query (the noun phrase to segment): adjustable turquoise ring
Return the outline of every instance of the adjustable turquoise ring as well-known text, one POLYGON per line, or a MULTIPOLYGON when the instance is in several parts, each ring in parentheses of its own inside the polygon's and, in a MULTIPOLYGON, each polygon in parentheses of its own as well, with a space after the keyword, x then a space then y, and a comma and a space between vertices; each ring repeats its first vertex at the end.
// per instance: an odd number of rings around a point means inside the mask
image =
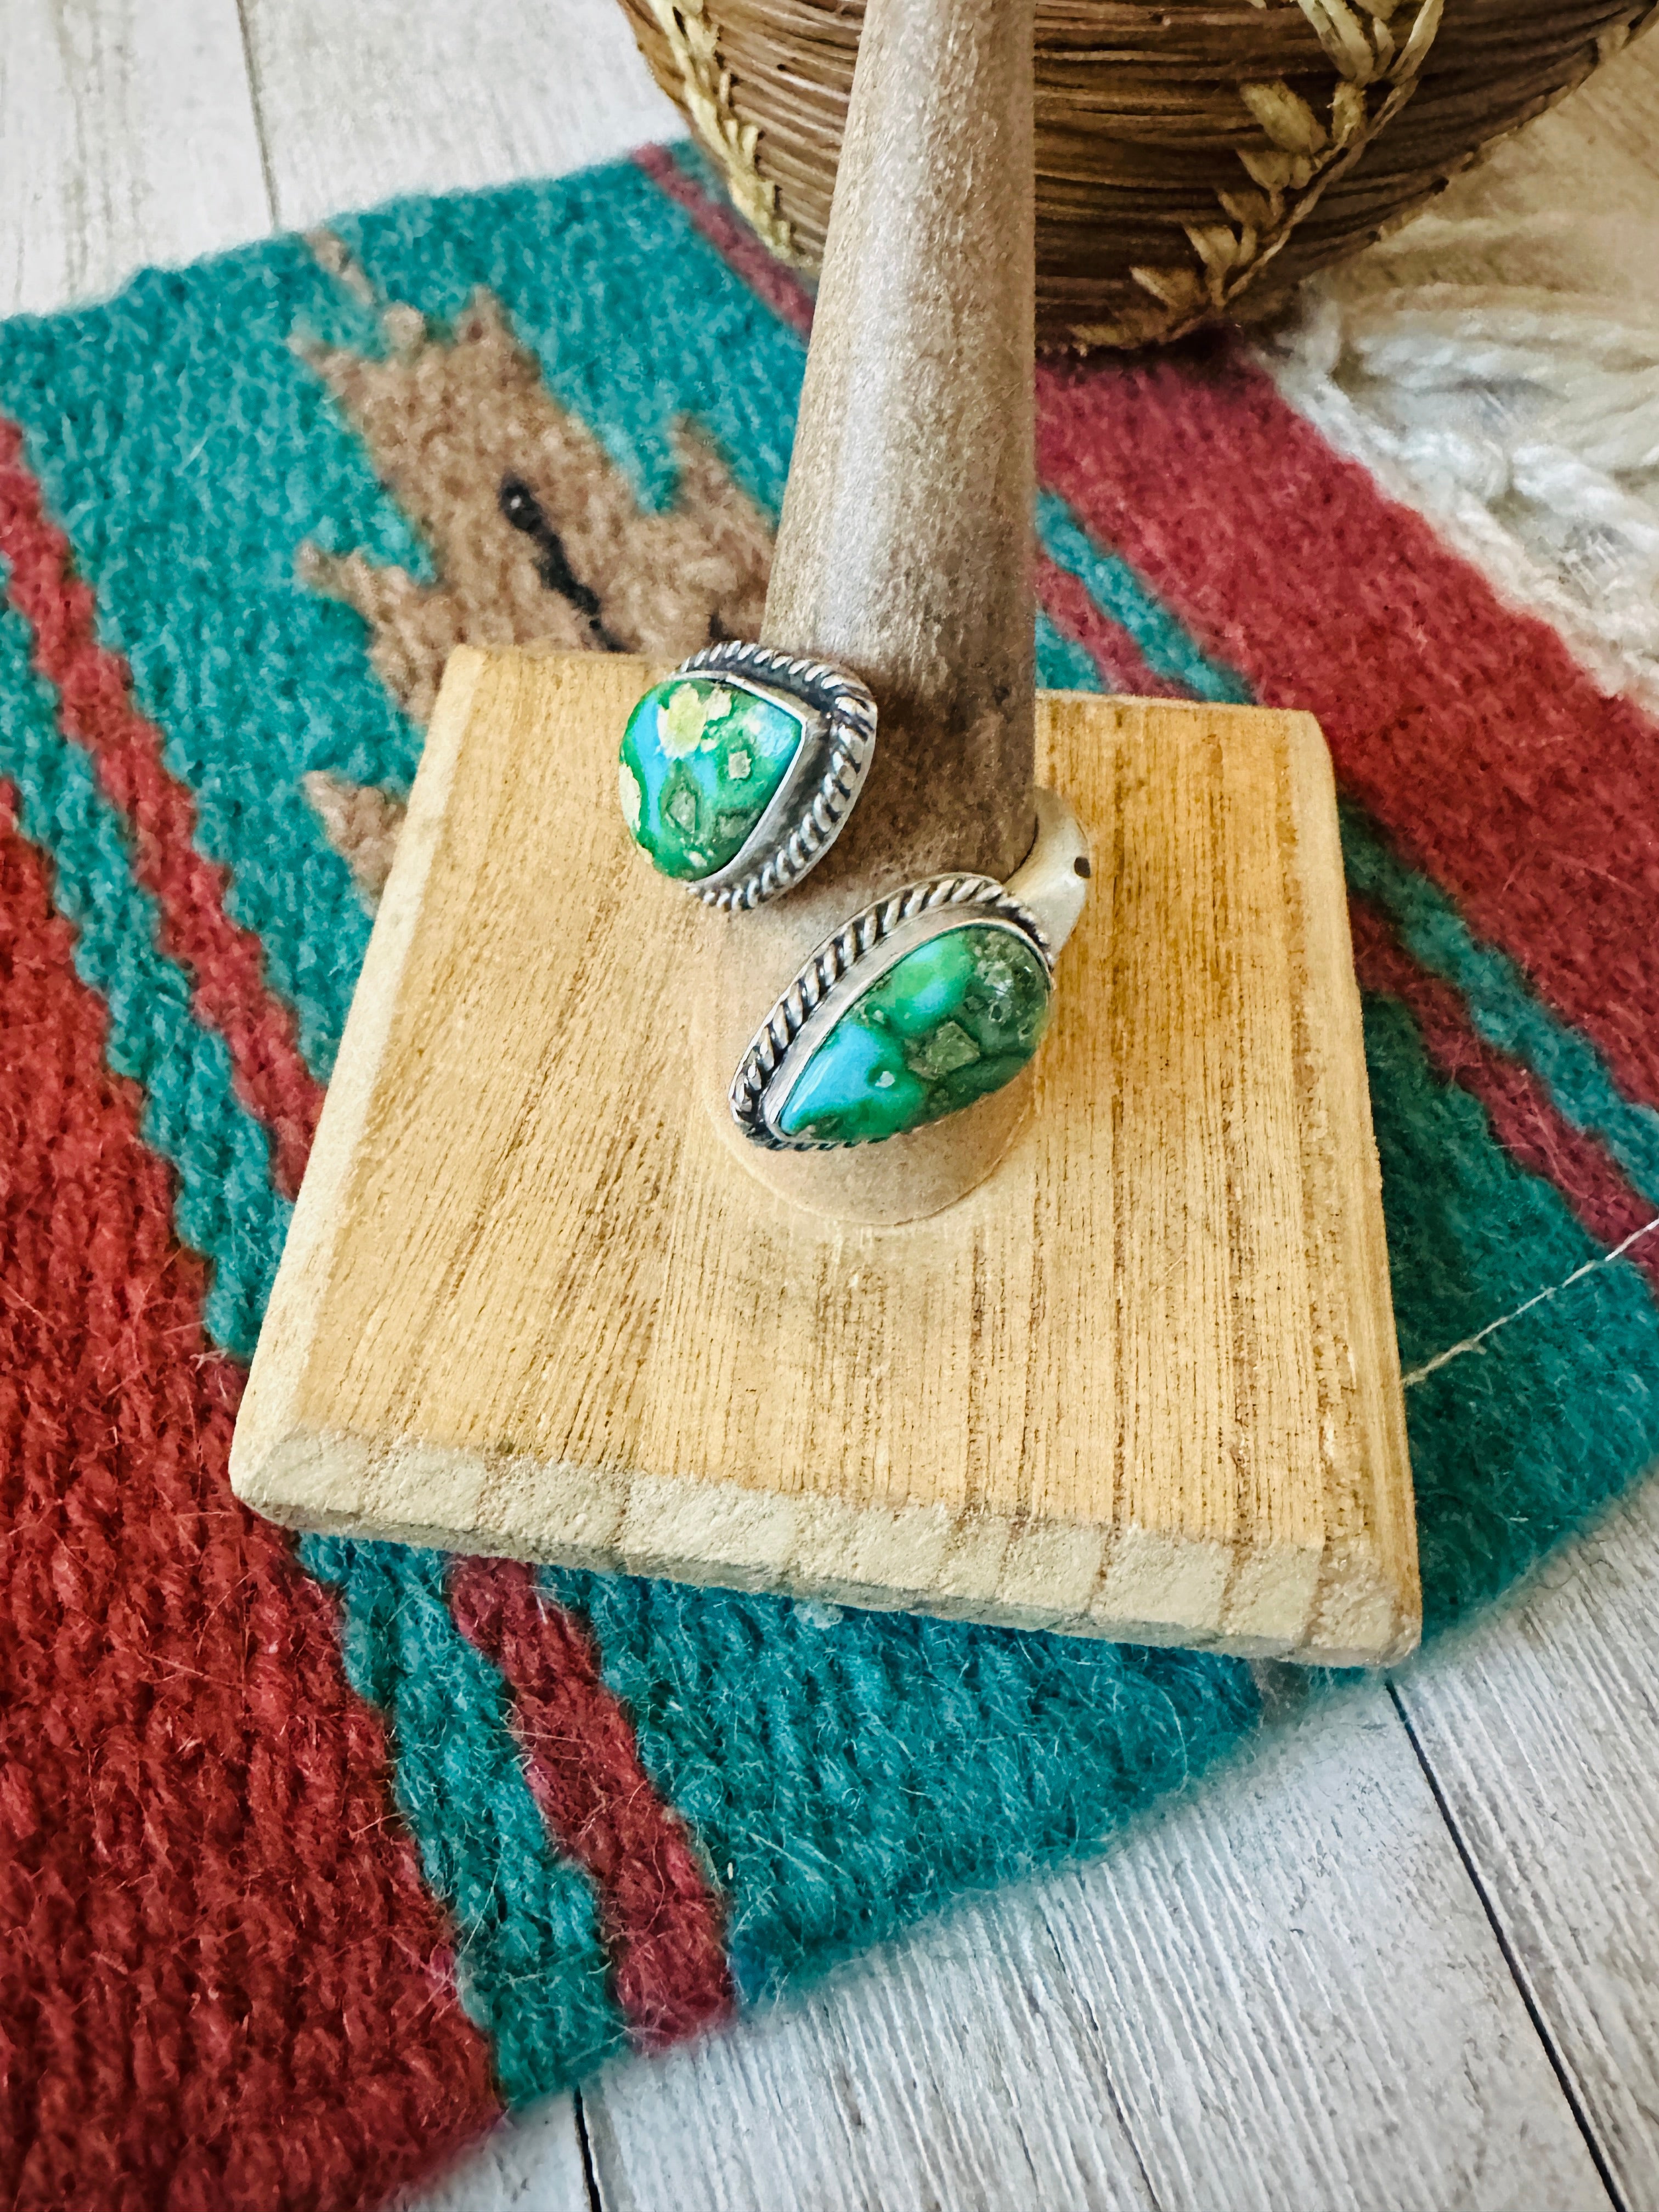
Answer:
POLYGON ((875 745, 876 708, 867 687, 846 671, 740 641, 723 641, 693 655, 637 702, 626 726, 618 757, 618 793, 629 832, 653 866, 719 909, 749 908, 787 890, 811 868, 833 842, 862 788, 875 745))
POLYGON ((1071 810, 1054 793, 1038 792, 1038 834, 1030 858, 1005 885, 981 874, 944 875, 916 881, 856 915, 817 948, 779 999, 739 1064, 729 1092, 732 1116, 744 1136, 766 1149, 813 1151, 884 1140, 958 1111, 1010 1082, 1035 1054, 1050 1018, 1055 957, 1082 911, 1091 866, 1087 842, 1071 810))

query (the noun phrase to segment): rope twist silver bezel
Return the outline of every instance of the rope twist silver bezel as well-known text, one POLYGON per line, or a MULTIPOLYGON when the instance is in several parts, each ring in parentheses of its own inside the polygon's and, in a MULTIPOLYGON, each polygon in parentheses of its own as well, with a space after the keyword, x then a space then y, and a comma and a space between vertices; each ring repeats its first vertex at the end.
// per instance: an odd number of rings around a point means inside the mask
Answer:
POLYGON ((728 1092, 732 1116, 746 1138, 767 1149, 776 1151, 826 1151, 848 1148, 827 1141, 781 1138, 769 1127, 763 1111, 766 1091, 793 1043, 826 996, 906 924, 952 906, 1012 925, 1036 951, 1052 983, 1054 962, 1048 938, 1036 917, 996 879, 981 874, 952 873, 918 880, 857 913, 817 947, 779 996, 740 1062, 728 1092))
MULTIPOLYGON (((817 711, 825 720, 827 757, 810 795, 794 803, 791 828, 782 841, 734 876, 742 855, 709 877, 684 885, 692 896, 719 911, 747 910, 787 890, 824 854, 850 814, 868 772, 876 738, 877 712, 873 698, 864 683, 843 668, 746 641, 726 639, 702 649, 680 664, 665 683, 679 677, 728 673, 772 684, 817 711)), ((780 790, 788 790, 793 769, 780 790)))

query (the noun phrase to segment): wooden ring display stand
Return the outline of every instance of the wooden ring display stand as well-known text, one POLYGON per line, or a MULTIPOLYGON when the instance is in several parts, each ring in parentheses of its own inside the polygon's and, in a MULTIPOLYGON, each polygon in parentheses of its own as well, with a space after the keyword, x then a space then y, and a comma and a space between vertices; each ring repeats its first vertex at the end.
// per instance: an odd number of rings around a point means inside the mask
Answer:
POLYGON ((870 783, 836 848, 798 890, 750 915, 714 915, 652 874, 631 848, 613 799, 615 745, 632 701, 663 672, 619 656, 457 652, 445 679, 239 1421, 231 1469, 239 1496, 289 1524, 1068 1631, 1357 1664, 1397 1657, 1416 1638, 1419 1605, 1409 1471, 1328 757, 1310 718, 1260 710, 1034 695, 1031 586, 1031 0, 874 0, 866 19, 767 615, 766 641, 846 663, 872 685, 882 718, 870 783), (1008 876, 1031 844, 1035 780, 1066 793, 1093 845, 1093 893, 1060 963, 1053 1030, 1025 1077, 963 1114, 884 1145, 823 1155, 764 1152, 737 1135, 725 1092, 757 1021, 808 951, 854 910, 908 878, 952 867, 1008 876))

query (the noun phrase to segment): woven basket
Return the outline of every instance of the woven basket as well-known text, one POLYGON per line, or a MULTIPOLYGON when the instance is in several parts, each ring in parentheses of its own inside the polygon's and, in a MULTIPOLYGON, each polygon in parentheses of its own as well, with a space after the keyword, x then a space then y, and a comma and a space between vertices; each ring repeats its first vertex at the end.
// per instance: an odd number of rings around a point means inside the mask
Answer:
MULTIPOLYGON (((1658 10, 1650 0, 1038 0, 1036 69, 1038 336, 1043 344, 1127 346, 1169 340, 1209 321, 1264 314, 1303 276, 1371 241, 1492 143, 1550 106, 1658 10)), ((775 252, 811 271, 821 257, 864 0, 622 0, 651 69, 722 167, 737 204, 775 252)))

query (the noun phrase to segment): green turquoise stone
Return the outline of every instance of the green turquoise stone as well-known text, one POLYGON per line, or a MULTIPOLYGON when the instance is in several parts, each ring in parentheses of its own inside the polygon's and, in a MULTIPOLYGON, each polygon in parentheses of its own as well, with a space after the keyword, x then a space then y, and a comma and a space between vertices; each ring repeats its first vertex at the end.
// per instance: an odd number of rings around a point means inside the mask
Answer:
POLYGON ((808 730, 808 714, 715 677, 681 676, 652 687, 634 708, 624 733, 618 763, 619 797, 630 833, 660 872, 681 880, 700 879, 724 868, 739 852, 784 778, 808 730))
POLYGON ((958 1110, 1008 1082, 1032 1056, 1048 1024, 1051 985, 1043 961, 1028 943, 1005 928, 966 921, 908 952, 848 1007, 813 1053, 786 1099, 777 1126, 786 1136, 850 1144, 889 1138, 958 1110))

